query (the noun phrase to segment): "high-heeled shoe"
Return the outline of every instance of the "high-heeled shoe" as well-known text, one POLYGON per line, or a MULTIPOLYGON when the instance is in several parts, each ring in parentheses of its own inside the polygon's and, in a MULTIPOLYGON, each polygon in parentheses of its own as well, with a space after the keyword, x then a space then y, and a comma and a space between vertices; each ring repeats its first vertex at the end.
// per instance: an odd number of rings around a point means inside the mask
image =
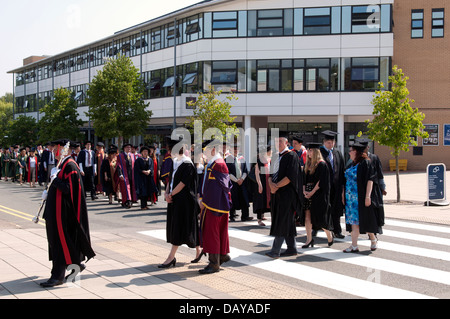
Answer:
POLYGON ((302 248, 308 248, 311 247, 309 246, 314 247, 314 239, 312 239, 309 243, 302 246, 302 248))
POLYGON ((204 254, 206 257, 206 253, 202 250, 199 256, 193 260, 191 260, 191 263, 198 263, 204 254))
POLYGON ((371 251, 375 251, 377 248, 377 244, 378 240, 376 238, 375 240, 371 240, 371 244, 370 249, 371 251))
POLYGON ((331 247, 333 245, 334 241, 334 239, 332 239, 331 242, 328 242, 328 247, 331 247))
POLYGON ((166 264, 162 264, 158 265, 158 268, 168 268, 173 265, 175 268, 176 263, 176 259, 175 257, 172 261, 166 264))

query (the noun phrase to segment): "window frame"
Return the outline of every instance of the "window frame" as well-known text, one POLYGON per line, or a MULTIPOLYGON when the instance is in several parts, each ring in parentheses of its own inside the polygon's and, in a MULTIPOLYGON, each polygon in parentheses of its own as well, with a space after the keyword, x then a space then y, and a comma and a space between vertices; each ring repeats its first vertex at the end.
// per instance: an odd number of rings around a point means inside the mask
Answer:
POLYGON ((443 8, 433 8, 432 11, 432 16, 431 33, 431 37, 434 38, 443 38, 445 34, 445 9, 443 8), (442 35, 433 35, 433 32, 436 30, 441 30, 442 28, 442 35), (442 11, 442 18, 436 18, 434 17, 434 13, 441 13, 442 11), (442 21, 442 25, 439 25, 435 26, 434 23, 436 21, 442 21))
POLYGON ((422 9, 412 9, 411 12, 411 39, 423 39, 424 35, 424 10, 422 9), (417 27, 413 25, 415 21, 421 21, 422 25, 422 27, 417 27), (421 36, 413 36, 413 32, 419 30, 421 31, 421 36), (414 14, 421 14, 422 16, 422 18, 414 18, 414 14))

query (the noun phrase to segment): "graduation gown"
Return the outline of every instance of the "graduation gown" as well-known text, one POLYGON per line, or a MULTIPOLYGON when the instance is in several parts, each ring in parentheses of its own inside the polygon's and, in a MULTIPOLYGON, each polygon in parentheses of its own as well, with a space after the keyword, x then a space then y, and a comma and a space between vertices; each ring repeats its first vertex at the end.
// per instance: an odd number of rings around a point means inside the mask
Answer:
MULTIPOLYGON (((231 180, 232 184, 231 194, 232 202, 232 208, 236 210, 241 210, 249 207, 249 195, 247 189, 247 183, 244 181, 240 186, 238 183, 231 180)), ((225 161, 230 175, 237 177, 236 161, 236 157, 230 155, 224 159, 225 161)), ((244 159, 241 157, 239 157, 240 162, 239 166, 241 171, 241 177, 244 175, 248 175, 247 167, 244 159)))
POLYGON ((342 191, 344 187, 345 183, 345 165, 344 158, 341 152, 335 148, 332 150, 333 158, 333 165, 331 164, 328 151, 322 146, 320 149, 322 156, 326 163, 327 163, 330 175, 330 207, 332 216, 342 216, 344 212, 344 206, 342 202, 342 191))
POLYGON ((122 151, 117 157, 117 166, 119 177, 121 174, 124 178, 124 181, 120 180, 120 191, 122 195, 122 203, 125 203, 127 201, 131 201, 136 202, 137 200, 135 186, 133 178, 134 178, 134 157, 130 155, 129 157, 122 151))
MULTIPOLYGON (((313 188, 319 181, 319 188, 310 199, 310 211, 312 227, 315 230, 319 230, 323 228, 329 230, 333 230, 330 207, 330 176, 327 164, 323 161, 318 163, 318 164, 313 174, 309 174, 309 172, 304 172, 304 185, 311 183, 313 188)), ((301 222, 304 226, 305 220, 305 214, 303 210, 301 222)))
MULTIPOLYGON (((104 151, 102 149, 101 151, 96 153, 96 159, 97 167, 97 171, 100 172, 100 169, 104 160, 106 159, 106 155, 104 151)), ((102 193, 103 191, 102 178, 100 173, 99 172, 95 178, 95 182, 96 192, 102 193)))
POLYGON ((153 196, 157 191, 154 178, 154 163, 152 159, 148 157, 146 161, 142 157, 138 157, 135 162, 134 173, 134 181, 136 192, 137 198, 148 198, 149 200, 153 199, 153 196), (146 175, 141 171, 147 171, 145 170, 150 170, 152 174, 146 175))
MULTIPOLYGON (((295 212, 300 212, 302 207, 300 199, 300 192, 302 192, 302 185, 300 182, 300 168, 299 159, 296 153, 289 150, 280 154, 280 160, 278 174, 275 171, 276 178, 275 183, 280 182, 285 177, 289 177, 290 183, 285 186, 278 189, 276 193, 271 195, 271 206, 272 222, 270 232, 271 236, 281 237, 296 236, 295 212)), ((276 165, 273 161, 271 165, 276 165)))
POLYGON ((173 161, 171 157, 171 152, 167 152, 164 157, 163 160, 161 167, 160 173, 160 177, 164 184, 166 186, 169 180, 169 175, 172 169, 173 163, 173 161))
POLYGON ((35 169, 35 177, 34 181, 31 180, 31 172, 30 159, 33 157, 29 156, 27 159, 26 165, 27 169, 27 181, 28 183, 32 182, 37 182, 38 180, 39 163, 38 158, 37 156, 34 156, 35 162, 35 166, 34 171, 35 169))
POLYGON ((102 164, 100 168, 100 175, 99 173, 101 180, 102 190, 106 195, 113 194, 117 191, 115 186, 117 181, 115 180, 116 178, 115 174, 116 168, 116 162, 112 163, 110 161, 107 157, 102 162, 102 164), (107 181, 105 178, 105 173, 108 179, 107 181))
POLYGON ((253 211, 255 214, 259 213, 270 212, 270 202, 271 196, 268 181, 271 177, 269 173, 270 168, 270 163, 266 164, 262 163, 259 158, 252 169, 254 171, 257 164, 260 172, 259 175, 263 189, 262 193, 259 193, 258 185, 256 181, 252 181, 251 186, 252 191, 253 195, 253 211), (262 171, 266 170, 267 172, 266 174, 262 171))
POLYGON ((206 166, 200 195, 204 206, 201 212, 200 221, 200 232, 201 244, 205 253, 225 255, 229 253, 228 219, 231 206, 231 193, 232 185, 229 176, 228 169, 224 160, 218 156, 214 161, 206 166))
POLYGON ((167 242, 178 246, 184 244, 191 248, 195 248, 199 244, 198 231, 198 211, 199 207, 197 203, 197 174, 196 169, 191 161, 184 161, 179 166, 175 172, 172 170, 169 175, 169 182, 173 182, 171 193, 181 181, 185 186, 181 191, 172 197, 173 202, 167 204, 167 215, 166 232, 167 242))
MULTIPOLYGON (((360 234, 371 233, 382 234, 382 227, 384 224, 384 211, 379 211, 379 203, 377 203, 376 189, 375 182, 372 189, 371 196, 371 205, 368 207, 365 206, 365 201, 367 185, 368 181, 375 181, 377 177, 377 174, 374 167, 369 159, 365 159, 359 163, 357 170, 358 205, 359 223, 360 234)), ((351 225, 346 224, 347 231, 351 231, 351 225)))
POLYGON ((80 172, 77 165, 70 156, 64 159, 59 172, 49 188, 43 217, 46 222, 46 228, 49 247, 49 259, 55 261, 55 260, 66 265, 79 264, 86 259, 88 260, 94 257, 95 253, 91 247, 87 208, 84 190, 80 172))

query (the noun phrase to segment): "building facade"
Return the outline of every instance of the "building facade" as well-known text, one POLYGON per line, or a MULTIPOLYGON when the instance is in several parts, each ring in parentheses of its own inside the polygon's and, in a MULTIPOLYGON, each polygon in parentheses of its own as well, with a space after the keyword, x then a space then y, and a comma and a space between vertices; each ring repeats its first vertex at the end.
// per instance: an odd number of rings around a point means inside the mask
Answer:
MULTIPOLYGON (((450 11, 450 2, 445 0, 426 1, 422 0, 396 0, 393 5, 394 35, 394 46, 393 65, 397 65, 409 78, 407 85, 410 92, 410 97, 416 101, 411 105, 425 114, 424 123, 430 137, 426 139, 418 138, 418 146, 410 148, 408 153, 402 152, 399 158, 408 160, 408 170, 417 170, 424 171, 429 163, 443 163, 450 168, 450 75, 450 43, 445 27, 445 14, 450 11)), ((382 160, 385 168, 389 167, 390 152, 388 148, 375 145, 376 151, 382 160)))
POLYGON ((177 125, 182 126, 192 111, 185 102, 196 98, 198 92, 207 91, 210 85, 225 92, 234 92, 238 98, 232 109, 238 125, 244 128, 279 128, 282 133, 303 135, 306 142, 321 140, 320 132, 329 129, 339 132, 338 147, 345 152, 348 144, 359 131, 365 131, 365 121, 373 116, 371 101, 379 81, 386 83, 392 66, 394 54, 394 36, 393 19, 397 4, 392 0, 322 0, 318 1, 298 0, 208 0, 118 32, 104 39, 49 57, 32 59, 10 72, 14 77, 15 115, 25 114, 39 119, 39 109, 52 98, 53 89, 64 87, 73 90, 79 105, 79 114, 87 124, 84 130, 90 130, 91 124, 86 116, 86 92, 92 79, 108 59, 119 53, 130 57, 146 82, 147 88, 145 96, 153 113, 148 132, 165 136, 171 130, 175 112, 177 125), (177 96, 173 96, 175 85, 177 96))

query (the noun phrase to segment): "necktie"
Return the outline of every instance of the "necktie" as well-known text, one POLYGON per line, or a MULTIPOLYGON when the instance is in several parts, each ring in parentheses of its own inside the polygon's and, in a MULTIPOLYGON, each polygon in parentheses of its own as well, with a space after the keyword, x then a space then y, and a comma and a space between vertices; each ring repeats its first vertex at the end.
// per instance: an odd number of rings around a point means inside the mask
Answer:
POLYGON ((235 162, 236 174, 236 178, 239 179, 241 178, 241 172, 240 163, 238 159, 239 158, 235 158, 235 162))
POLYGON ((279 169, 279 166, 282 155, 283 154, 279 154, 279 156, 276 162, 275 163, 274 168, 274 172, 272 176, 272 180, 275 184, 277 181, 279 169))
POLYGON ((330 149, 329 154, 329 156, 328 157, 330 161, 333 172, 334 172, 334 164, 332 151, 330 149))
POLYGON ((89 151, 87 151, 88 155, 88 166, 91 166, 91 152, 89 151))

